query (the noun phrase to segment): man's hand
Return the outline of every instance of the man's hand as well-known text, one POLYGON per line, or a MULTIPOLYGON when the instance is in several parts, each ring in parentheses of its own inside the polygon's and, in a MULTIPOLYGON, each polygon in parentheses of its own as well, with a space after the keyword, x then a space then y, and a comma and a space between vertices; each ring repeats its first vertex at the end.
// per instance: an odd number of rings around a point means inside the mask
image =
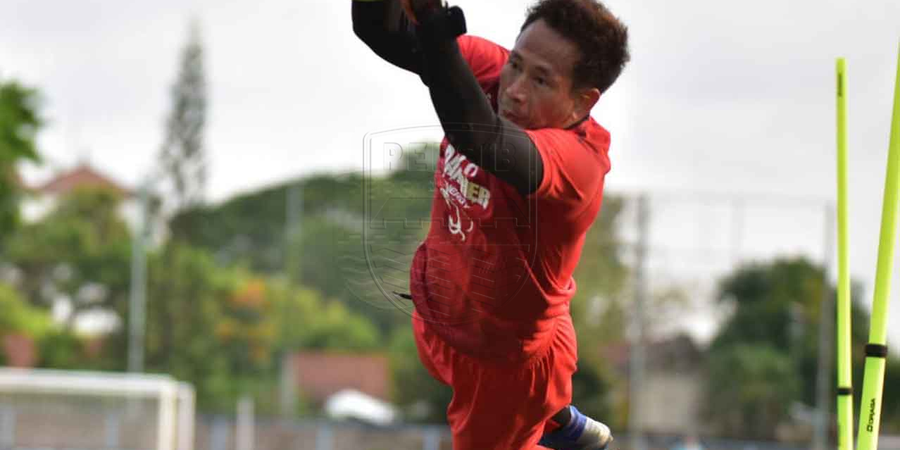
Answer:
POLYGON ((443 7, 444 7, 443 0, 401 0, 402 7, 410 21, 417 25, 421 24, 419 19, 423 19, 443 7))

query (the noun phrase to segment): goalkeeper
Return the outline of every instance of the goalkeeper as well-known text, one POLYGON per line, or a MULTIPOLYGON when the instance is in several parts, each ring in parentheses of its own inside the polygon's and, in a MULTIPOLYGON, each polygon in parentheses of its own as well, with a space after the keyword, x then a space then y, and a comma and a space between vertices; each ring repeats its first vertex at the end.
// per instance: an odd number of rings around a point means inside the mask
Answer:
POLYGON ((603 450, 612 439, 609 429, 571 406, 572 376, 576 369, 577 345, 568 305, 577 288, 572 275, 579 260, 586 233, 600 211, 605 174, 609 171, 609 133, 589 116, 592 108, 620 74, 629 58, 626 27, 596 0, 539 0, 530 10, 511 51, 486 40, 466 35, 462 11, 431 0, 352 0, 354 33, 378 55, 394 65, 418 74, 429 89, 431 100, 445 133, 435 173, 430 231, 415 253, 410 272, 411 299, 416 307, 412 321, 419 357, 432 376, 452 387, 454 393, 447 412, 455 450, 531 450, 538 444, 556 449, 603 450))

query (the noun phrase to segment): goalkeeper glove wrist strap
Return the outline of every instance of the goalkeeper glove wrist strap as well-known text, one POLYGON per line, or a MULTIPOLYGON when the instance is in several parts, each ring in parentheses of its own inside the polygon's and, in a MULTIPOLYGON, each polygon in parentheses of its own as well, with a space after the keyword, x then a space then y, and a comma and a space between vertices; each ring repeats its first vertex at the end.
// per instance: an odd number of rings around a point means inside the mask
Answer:
POLYGON ((416 28, 416 35, 424 51, 429 51, 435 48, 452 41, 467 32, 465 17, 461 8, 457 6, 452 7, 442 7, 425 17, 416 28))

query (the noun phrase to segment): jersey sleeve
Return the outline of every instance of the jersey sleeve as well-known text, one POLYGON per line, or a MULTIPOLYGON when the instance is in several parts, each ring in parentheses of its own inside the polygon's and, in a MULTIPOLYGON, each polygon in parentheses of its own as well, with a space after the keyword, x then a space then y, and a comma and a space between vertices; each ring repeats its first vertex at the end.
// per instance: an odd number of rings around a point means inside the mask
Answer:
POLYGON ((463 35, 456 39, 460 50, 464 58, 467 62, 476 78, 480 80, 499 77, 500 71, 508 59, 509 51, 503 47, 486 39, 469 35, 463 35))
POLYGON ((554 203, 575 214, 579 214, 597 195, 601 195, 605 176, 610 167, 605 148, 597 148, 589 144, 575 132, 559 129, 526 130, 537 149, 543 164, 543 178, 537 190, 527 196, 554 203))

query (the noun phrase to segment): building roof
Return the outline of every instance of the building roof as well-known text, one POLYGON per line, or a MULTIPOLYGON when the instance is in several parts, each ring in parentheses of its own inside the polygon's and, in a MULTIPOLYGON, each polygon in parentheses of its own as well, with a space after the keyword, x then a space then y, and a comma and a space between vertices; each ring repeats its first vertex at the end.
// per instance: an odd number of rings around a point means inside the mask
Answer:
POLYGON ((72 170, 60 173, 45 183, 36 188, 37 192, 44 194, 56 195, 66 193, 78 188, 88 188, 99 187, 113 190, 124 196, 131 196, 131 191, 101 173, 89 165, 82 163, 72 170))
POLYGON ((354 389, 382 400, 389 400, 390 391, 389 365, 387 356, 368 354, 352 354, 317 352, 298 352, 289 356, 288 362, 291 366, 295 384, 306 397, 319 403, 343 389, 354 389))

